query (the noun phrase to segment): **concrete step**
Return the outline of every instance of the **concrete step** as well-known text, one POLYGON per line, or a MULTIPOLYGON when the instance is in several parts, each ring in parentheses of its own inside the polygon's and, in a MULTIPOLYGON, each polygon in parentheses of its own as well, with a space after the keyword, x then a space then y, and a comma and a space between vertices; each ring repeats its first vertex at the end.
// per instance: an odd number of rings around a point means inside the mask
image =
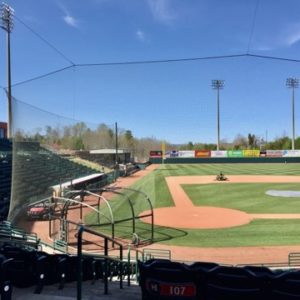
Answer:
MULTIPOLYGON (((82 289, 82 300, 95 300, 100 298, 110 300, 122 300, 126 299, 135 300, 140 300, 142 299, 140 286, 133 282, 129 288, 125 281, 123 290, 119 288, 119 282, 115 281, 109 282, 108 288, 109 292, 108 295, 104 295, 104 287, 103 282, 97 281, 94 285, 89 282, 83 282, 82 289)), ((65 300, 76 299, 77 293, 76 282, 72 283, 67 283, 63 290, 58 290, 58 285, 45 286, 41 294, 34 294, 34 287, 23 289, 13 287, 12 298, 14 300, 65 300)))

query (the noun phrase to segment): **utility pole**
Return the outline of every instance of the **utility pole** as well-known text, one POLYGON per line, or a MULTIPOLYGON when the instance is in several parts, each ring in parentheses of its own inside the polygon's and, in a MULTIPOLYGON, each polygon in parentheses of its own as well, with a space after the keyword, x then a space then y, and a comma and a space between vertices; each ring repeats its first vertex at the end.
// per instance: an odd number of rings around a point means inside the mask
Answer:
POLYGON ((287 87, 292 89, 292 150, 295 150, 295 98, 295 89, 299 87, 299 79, 297 78, 287 78, 286 83, 286 85, 287 87))
POLYGON ((118 159, 119 161, 118 156, 118 125, 116 121, 115 124, 115 163, 117 167, 118 163, 118 159))
POLYGON ((7 83, 8 81, 7 88, 8 112, 8 138, 12 138, 12 125, 13 121, 12 114, 12 103, 11 82, 11 64, 10 43, 10 34, 13 28, 13 22, 14 10, 8 5, 4 3, 2 3, 1 10, 1 19, 2 23, 1 28, 5 30, 7 34, 7 83))
POLYGON ((224 80, 212 80, 212 88, 216 90, 217 90, 217 151, 219 151, 220 147, 220 98, 219 100, 220 94, 220 89, 223 89, 224 85, 224 80))

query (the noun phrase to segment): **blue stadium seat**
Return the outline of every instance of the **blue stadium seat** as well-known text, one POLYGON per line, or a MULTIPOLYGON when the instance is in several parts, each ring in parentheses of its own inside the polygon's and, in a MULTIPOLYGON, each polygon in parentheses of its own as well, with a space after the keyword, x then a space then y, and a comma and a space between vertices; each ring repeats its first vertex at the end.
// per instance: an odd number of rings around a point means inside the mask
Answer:
POLYGON ((268 299, 264 298, 261 280, 255 274, 248 270, 244 268, 219 266, 213 269, 207 273, 207 284, 206 295, 205 299, 210 300, 221 300, 225 299, 238 300, 249 300, 268 299))
POLYGON ((270 295, 270 299, 275 300, 293 300, 300 299, 300 271, 286 271, 272 278, 271 283, 270 295))
POLYGON ((185 299, 193 300, 199 299, 197 287, 197 271, 190 269, 185 265, 180 263, 160 260, 154 261, 143 263, 139 262, 140 279, 140 283, 144 300, 161 300, 166 299, 173 300, 181 300, 185 299))

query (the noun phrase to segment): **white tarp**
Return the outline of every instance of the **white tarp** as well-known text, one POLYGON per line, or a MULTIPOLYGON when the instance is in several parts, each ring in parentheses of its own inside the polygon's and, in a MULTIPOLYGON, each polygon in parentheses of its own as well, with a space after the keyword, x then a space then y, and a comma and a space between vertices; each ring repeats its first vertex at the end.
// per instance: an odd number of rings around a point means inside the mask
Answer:
POLYGON ((299 197, 300 199, 300 191, 292 191, 276 190, 269 190, 265 193, 268 195, 278 197, 299 197))

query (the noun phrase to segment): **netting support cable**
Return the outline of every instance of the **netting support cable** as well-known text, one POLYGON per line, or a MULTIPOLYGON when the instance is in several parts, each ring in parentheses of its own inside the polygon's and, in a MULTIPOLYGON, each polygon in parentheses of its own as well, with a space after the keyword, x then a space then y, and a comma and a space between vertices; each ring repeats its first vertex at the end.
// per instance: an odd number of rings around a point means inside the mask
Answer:
POLYGON ((166 63, 170 63, 185 62, 207 60, 214 60, 236 58, 241 58, 246 57, 259 58, 267 60, 273 60, 289 62, 295 63, 299 63, 300 59, 291 58, 287 57, 269 56, 265 55, 255 54, 247 52, 247 53, 227 55, 212 56, 208 56, 191 58, 168 59, 162 60, 154 60, 136 61, 118 62, 98 63, 76 64, 58 69, 29 79, 12 84, 12 87, 15 87, 21 85, 47 77, 51 76, 69 69, 76 67, 88 67, 112 66, 133 65, 157 64, 166 63))

